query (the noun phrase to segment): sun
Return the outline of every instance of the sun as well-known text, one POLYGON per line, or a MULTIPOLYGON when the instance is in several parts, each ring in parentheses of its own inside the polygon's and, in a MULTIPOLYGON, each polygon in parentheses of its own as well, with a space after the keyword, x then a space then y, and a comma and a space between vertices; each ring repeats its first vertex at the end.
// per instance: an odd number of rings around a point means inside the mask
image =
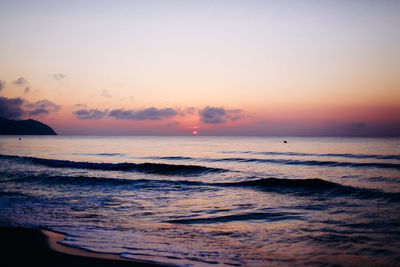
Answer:
POLYGON ((192 134, 193 135, 198 135, 198 132, 197 131, 193 131, 192 134))

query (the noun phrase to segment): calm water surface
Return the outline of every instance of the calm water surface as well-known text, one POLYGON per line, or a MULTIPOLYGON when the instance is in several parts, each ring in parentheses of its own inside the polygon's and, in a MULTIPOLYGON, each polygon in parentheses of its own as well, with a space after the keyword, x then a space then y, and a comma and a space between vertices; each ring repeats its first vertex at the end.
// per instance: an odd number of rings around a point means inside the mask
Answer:
POLYGON ((334 138, 289 138, 286 145, 281 138, 227 137, 53 137, 0 137, 0 225, 50 229, 67 233, 65 244, 99 252, 117 253, 126 258, 150 260, 184 266, 224 265, 229 266, 294 266, 313 265, 376 266, 400 264, 400 139, 334 138))

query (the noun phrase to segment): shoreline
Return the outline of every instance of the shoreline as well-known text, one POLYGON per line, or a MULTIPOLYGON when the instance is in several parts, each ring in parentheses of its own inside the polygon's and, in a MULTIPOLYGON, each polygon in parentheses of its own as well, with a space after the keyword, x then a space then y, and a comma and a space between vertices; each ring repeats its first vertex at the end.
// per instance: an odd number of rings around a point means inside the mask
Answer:
POLYGON ((165 264, 148 261, 134 260, 123 258, 116 254, 91 252, 83 249, 72 247, 58 243, 58 241, 65 239, 66 235, 52 231, 43 229, 0 227, 0 236, 2 237, 1 248, 2 256, 0 259, 0 265, 5 267, 18 266, 72 266, 76 267, 83 266, 87 267, 96 266, 100 267, 105 266, 140 266, 149 267, 174 266, 165 264))

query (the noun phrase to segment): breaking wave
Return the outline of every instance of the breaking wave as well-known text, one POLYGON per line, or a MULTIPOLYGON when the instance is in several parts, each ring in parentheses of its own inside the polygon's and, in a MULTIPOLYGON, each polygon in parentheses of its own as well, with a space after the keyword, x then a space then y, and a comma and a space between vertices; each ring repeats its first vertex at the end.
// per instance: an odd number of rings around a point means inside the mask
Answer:
POLYGON ((86 169, 108 171, 130 171, 141 172, 150 174, 169 175, 199 175, 214 172, 222 172, 227 170, 215 168, 193 165, 180 165, 157 163, 104 163, 82 162, 63 160, 50 159, 31 157, 10 156, 6 155, 0 155, 1 158, 15 159, 49 167, 60 168, 69 168, 86 169))
POLYGON ((352 162, 330 161, 306 160, 282 159, 269 159, 247 158, 225 158, 221 159, 217 159, 214 161, 225 161, 246 162, 269 163, 279 164, 292 165, 302 165, 313 166, 336 167, 361 167, 385 168, 400 169, 400 164, 394 163, 389 163, 367 162, 352 162))
POLYGON ((250 162, 259 163, 267 163, 287 165, 300 165, 311 166, 334 167, 344 167, 367 168, 377 168, 396 169, 400 169, 400 163, 374 162, 355 162, 333 161, 305 160, 289 159, 274 159, 252 158, 201 158, 197 159, 195 158, 175 156, 176 157, 148 157, 149 159, 172 160, 198 160, 208 162, 237 162, 252 163, 250 162))
POLYGON ((152 179, 135 179, 117 178, 95 177, 83 176, 79 175, 75 176, 59 176, 42 174, 38 175, 26 175, 16 174, 11 178, 23 182, 30 182, 44 184, 62 184, 84 186, 129 186, 125 189, 156 188, 165 188, 170 189, 177 188, 180 190, 195 190, 202 189, 235 188, 239 187, 283 194, 289 194, 306 197, 308 196, 323 197, 339 197, 348 196, 363 199, 384 199, 390 201, 400 201, 400 193, 391 193, 373 189, 361 188, 344 185, 316 178, 312 179, 291 179, 269 178, 251 178, 247 180, 235 182, 208 182, 184 180, 152 179))

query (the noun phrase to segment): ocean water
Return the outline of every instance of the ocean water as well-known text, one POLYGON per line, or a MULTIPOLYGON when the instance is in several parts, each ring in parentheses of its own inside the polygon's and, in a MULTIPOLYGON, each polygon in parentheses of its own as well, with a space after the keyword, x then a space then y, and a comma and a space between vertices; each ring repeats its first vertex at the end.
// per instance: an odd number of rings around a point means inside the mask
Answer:
POLYGON ((127 258, 148 260, 184 266, 360 266, 400 265, 400 139, 336 138, 289 138, 285 145, 282 138, 260 137, 203 137, 199 136, 179 137, 23 137, 20 141, 16 136, 0 137, 0 225, 50 229, 68 234, 63 244, 98 252, 117 253, 127 258))

